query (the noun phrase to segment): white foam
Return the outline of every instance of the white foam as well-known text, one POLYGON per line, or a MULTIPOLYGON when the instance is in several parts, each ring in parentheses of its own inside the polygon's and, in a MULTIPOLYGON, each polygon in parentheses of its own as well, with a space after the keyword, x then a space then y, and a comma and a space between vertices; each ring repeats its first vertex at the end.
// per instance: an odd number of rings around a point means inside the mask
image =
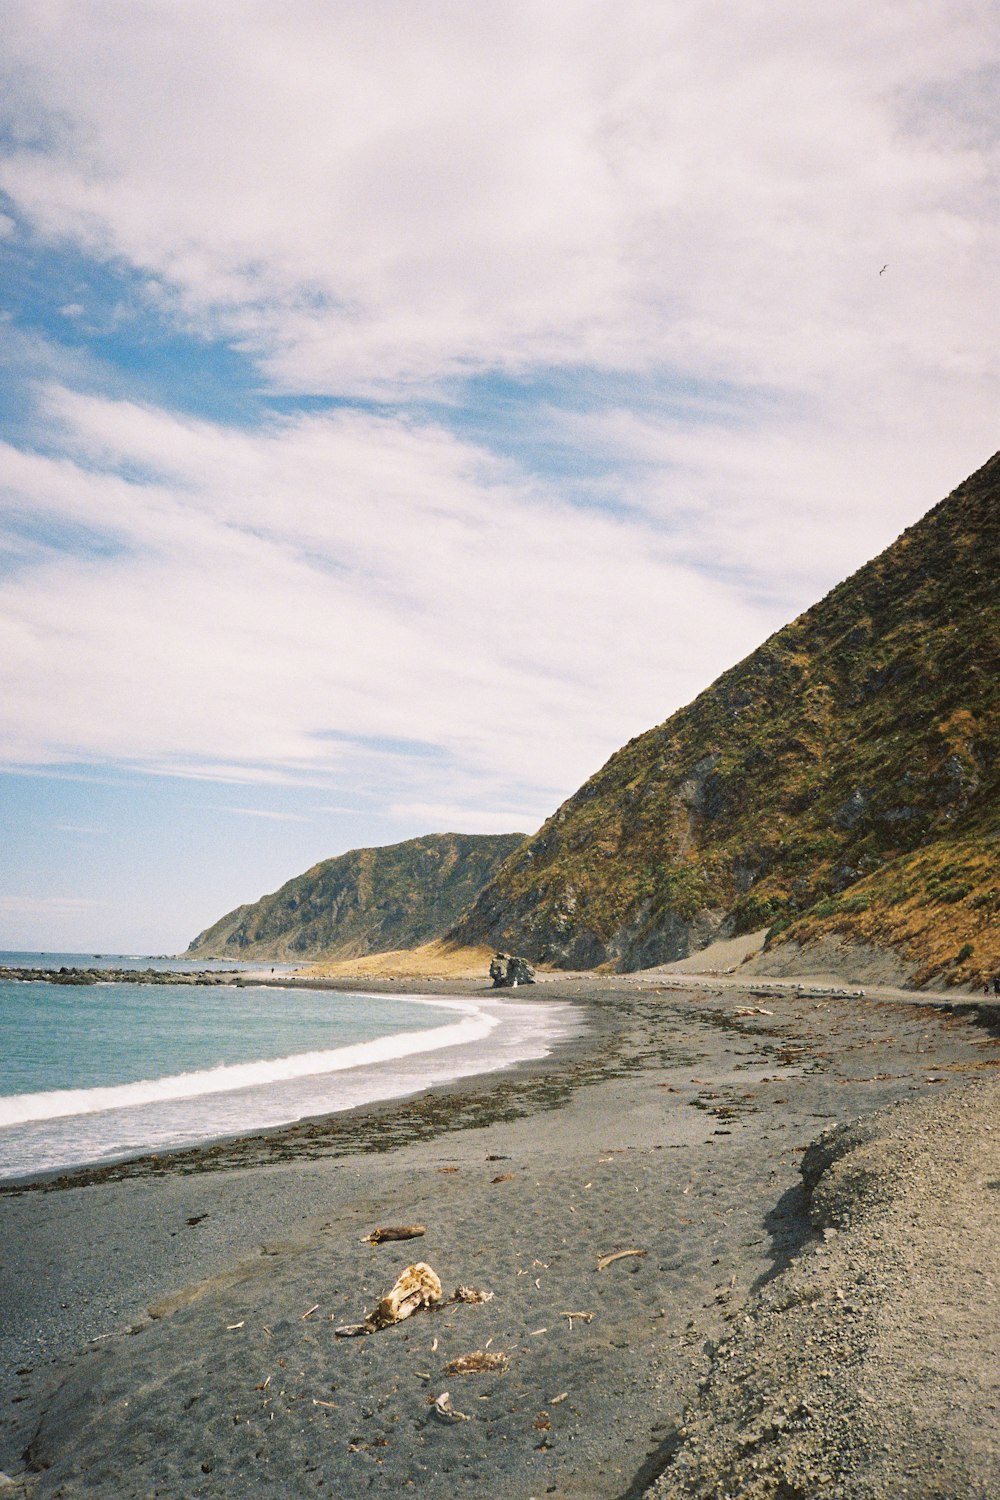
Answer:
POLYGON ((406 1032, 337 1048, 239 1064, 223 1065, 210 1069, 123 1084, 81 1089, 67 1089, 0 1097, 0 1128, 145 1105, 189 1099, 396 1061, 409 1056, 482 1041, 496 1028, 500 1019, 474 1004, 436 997, 432 1000, 398 995, 409 1003, 460 1012, 459 1021, 418 1032, 406 1032))

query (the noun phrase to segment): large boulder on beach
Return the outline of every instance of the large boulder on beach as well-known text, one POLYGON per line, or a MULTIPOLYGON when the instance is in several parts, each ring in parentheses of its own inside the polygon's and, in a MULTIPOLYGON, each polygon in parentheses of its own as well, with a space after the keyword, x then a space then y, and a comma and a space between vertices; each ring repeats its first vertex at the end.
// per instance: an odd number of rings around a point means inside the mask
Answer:
POLYGON ((522 957, 497 952, 490 964, 489 973, 495 987, 515 987, 520 984, 535 984, 535 972, 532 966, 522 957))

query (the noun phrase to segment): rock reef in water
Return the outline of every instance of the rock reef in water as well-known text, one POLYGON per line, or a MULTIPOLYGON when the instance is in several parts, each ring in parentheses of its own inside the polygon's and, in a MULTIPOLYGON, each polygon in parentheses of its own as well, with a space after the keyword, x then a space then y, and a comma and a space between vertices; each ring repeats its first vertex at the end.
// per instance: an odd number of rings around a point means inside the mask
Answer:
POLYGON ((100 983, 219 985, 231 985, 239 982, 236 973, 203 970, 194 972, 151 970, 60 967, 56 969, 16 967, 0 967, 0 981, 43 982, 61 985, 89 985, 100 983))

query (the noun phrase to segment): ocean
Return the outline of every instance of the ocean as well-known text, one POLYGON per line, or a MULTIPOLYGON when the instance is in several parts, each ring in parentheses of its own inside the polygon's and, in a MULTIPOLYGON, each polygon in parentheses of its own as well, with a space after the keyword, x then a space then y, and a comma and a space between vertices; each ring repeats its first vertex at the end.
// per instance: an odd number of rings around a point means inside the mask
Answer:
MULTIPOLYGON (((574 1026, 572 1006, 535 1000, 346 993, 248 984, 240 987, 104 982, 83 986, 0 980, 0 1179, 17 1178, 205 1142, 412 1093, 446 1081, 546 1055, 574 1026)), ((0 954, 0 967, 87 967, 184 969, 235 966, 118 955, 0 954)))

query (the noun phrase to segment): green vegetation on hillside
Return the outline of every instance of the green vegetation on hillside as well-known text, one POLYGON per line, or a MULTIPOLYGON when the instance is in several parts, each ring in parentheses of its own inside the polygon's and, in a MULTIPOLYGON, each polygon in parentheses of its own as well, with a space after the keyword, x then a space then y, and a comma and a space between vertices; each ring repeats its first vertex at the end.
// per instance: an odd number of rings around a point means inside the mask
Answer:
POLYGON ((198 936, 188 949, 188 956, 214 956, 262 961, 354 958, 366 954, 413 948, 441 937, 523 839, 522 833, 496 835, 435 834, 380 848, 355 850, 320 863, 254 904, 240 906, 198 936))
POLYGON ((996 922, 1000 884, 1000 795, 997 744, 1000 733, 1000 454, 887 549, 663 724, 628 743, 514 854, 449 936, 460 942, 490 941, 566 967, 641 967, 683 956, 718 935, 771 927, 771 944, 832 930, 895 947, 929 975, 974 980, 1000 967, 996 922))

